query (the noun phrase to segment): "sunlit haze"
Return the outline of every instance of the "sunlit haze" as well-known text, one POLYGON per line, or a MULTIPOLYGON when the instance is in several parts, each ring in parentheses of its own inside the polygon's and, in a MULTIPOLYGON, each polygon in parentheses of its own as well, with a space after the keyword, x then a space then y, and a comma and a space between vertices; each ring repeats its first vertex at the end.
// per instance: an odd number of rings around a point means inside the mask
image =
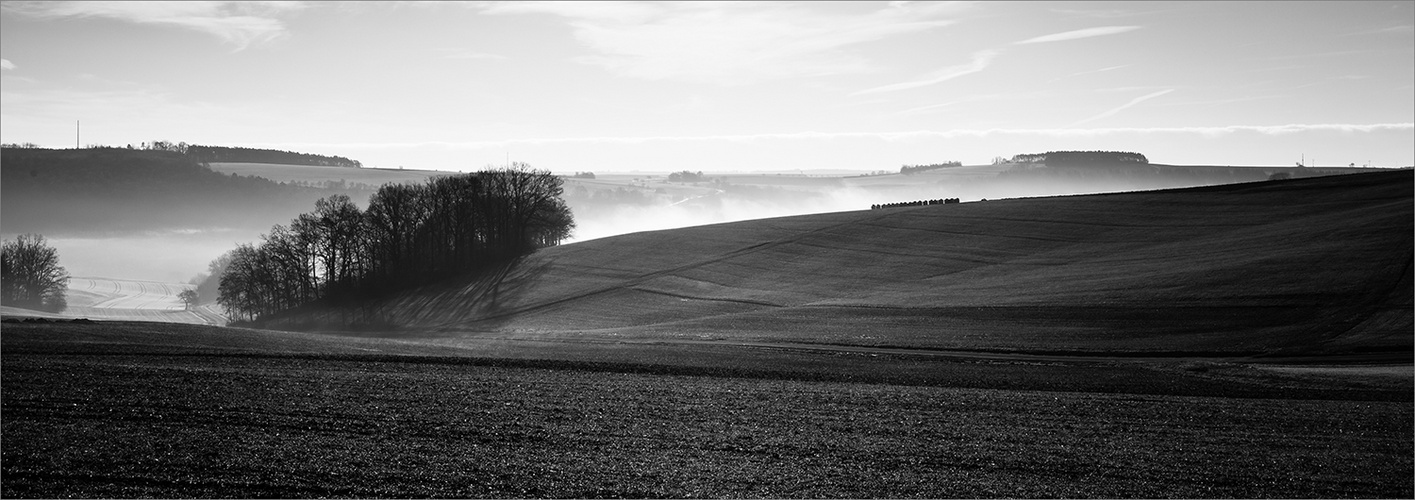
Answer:
POLYGON ((514 160, 557 172, 878 169, 954 160, 977 165, 998 156, 1063 149, 1140 151, 1156 162, 1169 164, 1399 166, 1415 164, 1415 5, 1410 2, 1156 2, 488 3, 5 2, 0 20, 3 83, 0 140, 58 148, 92 144, 124 146, 154 140, 289 150, 354 158, 369 166, 469 171, 514 160))

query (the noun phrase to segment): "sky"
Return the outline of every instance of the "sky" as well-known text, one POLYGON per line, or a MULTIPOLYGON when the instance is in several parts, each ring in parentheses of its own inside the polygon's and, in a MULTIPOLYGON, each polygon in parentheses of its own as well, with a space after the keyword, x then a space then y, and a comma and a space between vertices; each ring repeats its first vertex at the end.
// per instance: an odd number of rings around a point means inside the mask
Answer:
POLYGON ((350 157, 372 167, 470 171, 514 161, 557 172, 895 170, 901 165, 957 161, 978 165, 1000 157, 1053 150, 1140 151, 1156 164, 1406 166, 1415 164, 1415 2, 790 2, 786 3, 498 2, 5 2, 0 5, 0 142, 67 148, 78 144, 122 146, 156 140, 285 150, 350 157))

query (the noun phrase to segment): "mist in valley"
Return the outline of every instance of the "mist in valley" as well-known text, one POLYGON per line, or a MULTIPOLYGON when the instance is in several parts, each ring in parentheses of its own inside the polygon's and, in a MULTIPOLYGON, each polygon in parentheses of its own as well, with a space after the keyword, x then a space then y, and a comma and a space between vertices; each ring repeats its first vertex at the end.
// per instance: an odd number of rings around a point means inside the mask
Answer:
MULTIPOLYGON (((238 244, 258 241, 260 232, 250 229, 215 229, 201 231, 143 232, 98 235, 72 234, 45 235, 47 244, 58 251, 61 265, 74 277, 88 277, 172 283, 187 283, 199 274, 205 272, 209 263, 238 244)), ((13 240, 17 234, 3 234, 5 240, 13 240)))
MULTIPOLYGON (((589 182, 569 177, 566 182, 566 201, 575 213, 577 227, 569 243, 637 232, 779 217, 872 209, 876 205, 954 198, 967 202, 1016 198, 1092 194, 1200 186, 1265 180, 1277 172, 1289 173, 1292 169, 1279 167, 1164 167, 1156 173, 1152 169, 1138 174, 1103 170, 1065 171, 1021 165, 980 165, 935 170, 913 175, 884 172, 835 176, 814 176, 765 173, 705 174, 700 182, 665 182, 666 174, 610 175, 589 182)), ((1312 170, 1298 175, 1324 175, 1338 172, 1312 170)))
MULTIPOLYGON (((690 182, 674 181, 665 173, 607 174, 591 180, 564 175, 564 198, 574 214, 576 228, 566 244, 632 233, 757 219, 870 209, 872 205, 952 198, 968 202, 995 199, 1115 192, 1262 180, 1281 168, 1186 169, 1174 167, 1164 175, 1127 175, 1104 171, 1069 171, 1013 165, 980 165, 928 171, 912 175, 878 171, 871 174, 815 176, 768 173, 704 173, 690 182)), ((242 243, 259 243, 274 225, 288 225, 298 214, 313 210, 314 200, 333 194, 346 194, 362 209, 367 208, 371 189, 337 191, 290 187, 242 176, 233 193, 204 197, 201 189, 170 195, 135 197, 121 190, 105 192, 92 187, 72 197, 41 189, 29 192, 7 191, 5 202, 5 239, 30 231, 44 234, 72 276, 185 283, 208 271, 208 263, 242 243)), ((160 192, 155 185, 144 191, 160 192)))

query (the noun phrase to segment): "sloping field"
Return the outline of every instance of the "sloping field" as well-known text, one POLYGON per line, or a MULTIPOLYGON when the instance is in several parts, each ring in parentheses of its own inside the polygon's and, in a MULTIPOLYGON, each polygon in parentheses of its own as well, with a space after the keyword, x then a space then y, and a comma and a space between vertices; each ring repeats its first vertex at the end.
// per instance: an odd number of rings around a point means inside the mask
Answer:
POLYGON ((122 321, 143 321, 215 325, 225 324, 225 318, 208 308, 201 307, 187 311, 177 294, 194 286, 186 284, 100 278, 76 277, 70 279, 67 297, 68 306, 60 315, 48 315, 54 317, 122 321))
MULTIPOLYGON (((374 307, 377 320, 398 327, 455 335, 668 341, 756 342, 1066 354, 1271 355, 1386 353, 1408 363, 1412 346, 1412 171, 1402 171, 1123 194, 1009 200, 802 216, 633 234, 545 249, 497 273, 457 286, 419 289, 374 307)), ((322 318, 308 314, 273 323, 273 327, 318 323, 322 318)))

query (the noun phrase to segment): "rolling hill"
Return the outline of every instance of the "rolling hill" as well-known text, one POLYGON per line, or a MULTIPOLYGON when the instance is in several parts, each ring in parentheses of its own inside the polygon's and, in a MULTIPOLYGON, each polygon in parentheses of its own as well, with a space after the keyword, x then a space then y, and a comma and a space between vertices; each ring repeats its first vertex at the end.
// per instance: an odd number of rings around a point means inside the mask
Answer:
POLYGON ((1412 171, 1398 171, 1160 191, 995 201, 788 217, 626 235, 545 249, 487 276, 414 290, 356 309, 305 310, 269 321, 267 327, 339 330, 361 321, 404 332, 435 332, 448 339, 500 337, 643 342, 697 342, 851 346, 1052 354, 1268 356, 1369 353, 1408 360, 1412 346, 1412 171))

